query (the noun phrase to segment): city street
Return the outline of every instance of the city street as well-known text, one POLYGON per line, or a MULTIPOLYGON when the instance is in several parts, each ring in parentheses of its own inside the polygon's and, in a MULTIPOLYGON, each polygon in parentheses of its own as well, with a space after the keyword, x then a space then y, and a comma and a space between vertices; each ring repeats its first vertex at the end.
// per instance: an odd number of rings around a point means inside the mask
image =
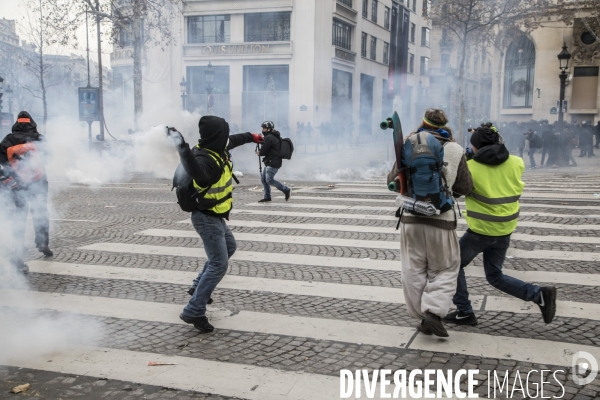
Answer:
MULTIPOLYGON (((450 336, 447 340, 418 334, 404 304, 393 194, 386 189, 384 178, 352 182, 293 182, 293 194, 289 203, 275 190, 272 204, 257 204, 263 193, 258 177, 245 176, 234 190, 234 208, 229 223, 238 243, 227 274, 212 296, 214 300, 207 314, 216 331, 203 335, 177 317, 189 298, 187 289, 205 262, 205 251, 186 214, 176 204, 170 181, 137 175, 127 183, 106 184, 96 189, 52 180, 51 246, 56 255, 48 260, 33 248, 31 221, 28 221, 29 271, 28 286, 9 287, 0 279, 0 308, 3 318, 32 337, 28 346, 55 350, 44 355, 18 350, 0 368, 0 398, 18 398, 7 391, 26 382, 32 386, 22 397, 102 399, 339 399, 341 369, 409 369, 479 369, 477 393, 487 397, 489 371, 519 371, 522 377, 532 370, 552 370, 563 385, 545 384, 544 395, 579 400, 600 398, 600 376, 586 386, 575 385, 571 376, 572 354, 582 350, 600 359, 600 173, 582 170, 569 173, 527 172, 518 228, 504 265, 505 273, 533 283, 557 286, 559 299, 555 321, 546 326, 536 304, 524 303, 494 289, 484 278, 481 255, 465 270, 479 325, 472 327, 447 326, 450 336), (49 332, 61 339, 44 346, 44 339, 49 332), (148 366, 148 362, 162 362, 175 365, 148 366)), ((466 231, 466 223, 463 217, 458 222, 459 237, 466 231)))

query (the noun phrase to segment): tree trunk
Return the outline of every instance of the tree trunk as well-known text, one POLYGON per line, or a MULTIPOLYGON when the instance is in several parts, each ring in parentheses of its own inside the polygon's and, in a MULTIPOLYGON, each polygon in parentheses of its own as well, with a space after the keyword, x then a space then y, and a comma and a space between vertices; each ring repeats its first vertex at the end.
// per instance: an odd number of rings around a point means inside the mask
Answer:
POLYGON ((48 116, 47 93, 44 76, 45 75, 44 54, 44 24, 42 10, 42 4, 41 0, 40 0, 39 4, 40 16, 39 37, 39 74, 40 86, 42 94, 43 110, 42 130, 45 131, 48 116))
POLYGON ((142 26, 140 0, 134 0, 133 17, 133 39, 134 37, 133 45, 134 49, 133 54, 133 75, 134 97, 134 126, 135 130, 139 130, 139 119, 142 115, 143 111, 142 73, 142 40, 143 42, 142 33, 142 26))
POLYGON ((465 85, 465 66, 467 46, 468 34, 465 32, 462 39, 462 50, 461 59, 459 67, 459 113, 458 136, 457 140, 461 147, 464 143, 464 135, 465 103, 464 95, 465 85))
POLYGON ((40 47, 39 65, 40 73, 40 86, 42 94, 43 110, 42 130, 45 131, 48 115, 47 93, 44 76, 45 72, 44 70, 43 51, 40 47))

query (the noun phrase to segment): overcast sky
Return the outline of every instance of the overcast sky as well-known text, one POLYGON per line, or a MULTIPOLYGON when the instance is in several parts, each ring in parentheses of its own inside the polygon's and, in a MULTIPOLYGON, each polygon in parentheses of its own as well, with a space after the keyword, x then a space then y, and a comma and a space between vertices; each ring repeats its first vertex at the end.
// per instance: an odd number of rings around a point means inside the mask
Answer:
MULTIPOLYGON (((17 33, 20 37, 21 40, 27 40, 26 34, 20 27, 23 14, 22 4, 24 0, 0 0, 0 18, 13 19, 17 21, 17 33)), ((83 39, 79 45, 79 49, 75 49, 71 47, 59 50, 60 54, 67 55, 71 53, 75 53, 84 56, 85 54, 85 28, 78 37, 83 38, 83 39)), ((95 35, 95 29, 90 29, 90 58, 95 61, 97 58, 97 49, 95 35)), ((106 39, 103 42, 103 60, 104 66, 109 66, 110 59, 109 55, 111 47, 106 39)))

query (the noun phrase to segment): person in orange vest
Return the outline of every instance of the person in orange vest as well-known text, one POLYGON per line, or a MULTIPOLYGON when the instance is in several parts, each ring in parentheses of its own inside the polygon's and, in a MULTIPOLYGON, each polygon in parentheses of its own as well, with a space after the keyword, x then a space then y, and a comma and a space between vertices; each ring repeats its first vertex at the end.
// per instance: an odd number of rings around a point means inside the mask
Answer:
POLYGON ((37 125, 28 112, 22 110, 18 115, 17 122, 13 125, 11 133, 4 138, 0 144, 0 163, 5 171, 12 171, 9 177, 0 183, 4 183, 4 188, 10 190, 10 197, 15 207, 15 211, 10 218, 13 235, 13 249, 10 262, 22 273, 27 273, 29 270, 23 259, 24 255, 24 245, 25 225, 29 208, 32 216, 35 233, 35 243, 38 250, 48 257, 52 257, 53 253, 49 247, 49 217, 47 204, 48 192, 48 183, 45 166, 50 159, 50 151, 44 136, 37 131, 37 125))

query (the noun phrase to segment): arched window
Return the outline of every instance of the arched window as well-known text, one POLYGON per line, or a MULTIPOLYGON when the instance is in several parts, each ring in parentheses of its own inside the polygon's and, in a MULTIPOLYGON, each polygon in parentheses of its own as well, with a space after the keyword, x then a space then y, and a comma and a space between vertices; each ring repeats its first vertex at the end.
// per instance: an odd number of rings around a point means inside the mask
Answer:
POLYGON ((535 58, 536 56, 534 43, 525 36, 521 36, 513 41, 509 47, 506 57, 504 88, 504 108, 532 108, 533 99, 535 66, 535 58))

